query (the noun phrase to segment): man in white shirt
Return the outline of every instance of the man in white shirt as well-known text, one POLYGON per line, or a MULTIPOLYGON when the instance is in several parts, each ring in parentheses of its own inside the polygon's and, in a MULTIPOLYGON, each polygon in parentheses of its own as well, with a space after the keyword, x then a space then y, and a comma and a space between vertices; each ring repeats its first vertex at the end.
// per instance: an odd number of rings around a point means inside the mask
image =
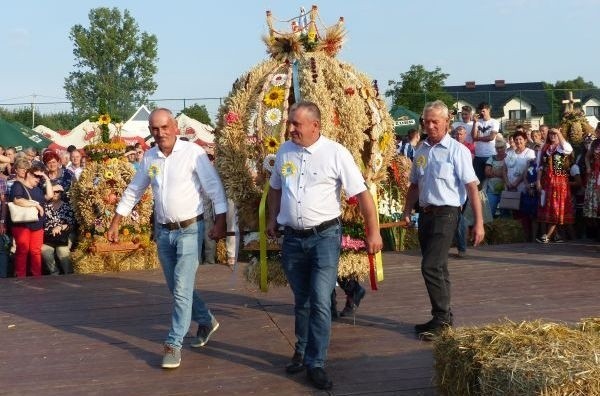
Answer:
POLYGON ((150 184, 155 202, 155 238, 159 258, 169 290, 174 297, 171 327, 164 345, 163 368, 175 368, 180 365, 182 343, 193 319, 198 323, 197 337, 191 343, 192 348, 206 345, 210 336, 220 326, 194 288, 199 252, 202 246, 204 232, 202 188, 213 202, 215 216, 214 225, 208 235, 215 240, 223 238, 226 230, 225 221, 227 202, 221 181, 205 151, 196 144, 177 139, 178 131, 177 123, 169 109, 159 108, 150 113, 149 129, 157 145, 146 152, 140 164, 140 168, 125 191, 119 203, 107 234, 108 241, 118 242, 120 220, 130 213, 150 184))
POLYGON ((460 116, 461 114, 461 121, 455 121, 452 125, 452 130, 455 131, 461 126, 465 128, 466 133, 465 138, 465 143, 473 143, 473 139, 471 131, 473 126, 472 115, 472 107, 468 105, 464 105, 466 106, 462 106, 460 116))
POLYGON ((481 102, 477 108, 477 112, 474 118, 472 130, 472 136, 475 147, 475 156, 473 160, 473 165, 476 175, 480 182, 479 187, 481 187, 485 178, 485 167, 489 158, 496 154, 495 145, 495 140, 500 128, 499 122, 491 117, 491 108, 489 104, 485 102, 481 102))
POLYGON ((291 374, 301 372, 306 366, 308 378, 316 388, 327 390, 334 386, 324 370, 331 329, 331 295, 336 283, 342 232, 340 221, 340 189, 344 189, 347 197, 356 196, 365 222, 367 253, 372 254, 381 251, 382 241, 377 220, 377 211, 363 177, 350 152, 341 145, 320 134, 321 116, 318 106, 311 102, 298 102, 290 108, 288 123, 289 140, 282 144, 277 154, 274 169, 270 179, 270 186, 268 198, 269 217, 267 232, 271 237, 277 236, 279 225, 284 226, 284 238, 282 246, 282 266, 294 294, 295 304, 295 334, 297 338, 294 356, 285 371, 291 374))
POLYGON ((483 224, 481 204, 477 188, 478 181, 473 169, 470 152, 465 146, 450 137, 447 132, 449 125, 449 112, 447 106, 440 100, 425 104, 423 112, 424 129, 428 137, 416 152, 410 175, 410 184, 406 198, 403 216, 406 222, 410 224, 412 211, 417 200, 421 208, 418 223, 418 235, 422 255, 421 270, 430 299, 432 319, 425 323, 415 325, 415 331, 420 338, 429 340, 445 328, 453 325, 453 314, 451 308, 451 285, 448 268, 448 252, 456 230, 460 210, 468 197, 474 214, 473 245, 477 245, 483 240, 485 233, 483 224))

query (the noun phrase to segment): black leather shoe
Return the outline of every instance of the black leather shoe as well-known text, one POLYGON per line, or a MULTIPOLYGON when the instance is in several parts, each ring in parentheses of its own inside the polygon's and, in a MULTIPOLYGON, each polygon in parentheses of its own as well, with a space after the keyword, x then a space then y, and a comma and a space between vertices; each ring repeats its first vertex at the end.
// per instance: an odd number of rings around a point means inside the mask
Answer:
POLYGON ((291 360, 291 362, 286 365, 285 369, 288 374, 293 374, 298 373, 304 370, 305 367, 303 363, 303 355, 298 352, 295 352, 291 360))
POLYGON ((359 306, 361 301, 364 297, 366 293, 366 291, 363 287, 358 284, 354 291, 353 296, 353 302, 356 307, 358 307, 359 306))
POLYGON ((323 390, 329 390, 333 387, 333 383, 328 377, 325 371, 322 367, 315 367, 307 369, 307 376, 311 383, 317 388, 323 390))
POLYGON ((415 326, 415 331, 420 337, 427 338, 438 334, 445 328, 453 326, 450 320, 450 322, 443 321, 437 318, 433 318, 428 322, 423 324, 419 324, 415 326))
POLYGON ((340 313, 339 315, 342 317, 345 317, 352 316, 355 314, 357 306, 355 304, 351 304, 348 302, 347 302, 344 308, 340 313))

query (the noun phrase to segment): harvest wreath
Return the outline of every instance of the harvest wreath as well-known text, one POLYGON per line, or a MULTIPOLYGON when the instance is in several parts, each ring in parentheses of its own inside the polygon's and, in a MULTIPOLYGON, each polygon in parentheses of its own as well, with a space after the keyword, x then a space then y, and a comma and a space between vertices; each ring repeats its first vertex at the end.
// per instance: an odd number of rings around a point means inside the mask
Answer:
MULTIPOLYGON (((134 176, 136 169, 124 158, 125 146, 117 137, 101 134, 101 140, 85 147, 86 152, 90 158, 79 179, 70 190, 71 201, 79 226, 77 246, 72 255, 75 271, 81 273, 130 270, 131 269, 149 269, 158 267, 156 254, 151 237, 152 192, 148 188, 129 216, 122 219, 120 230, 120 243, 111 243, 106 239, 106 234, 118 203, 123 192, 134 176)), ((109 115, 103 114, 104 119, 110 120, 109 115)), ((107 124, 100 124, 108 129, 107 124)))
MULTIPOLYGON (((386 168, 394 153, 393 125, 385 104, 379 95, 377 84, 352 66, 335 58, 345 39, 343 18, 335 25, 320 31, 317 26, 318 10, 314 5, 310 13, 301 15, 292 25, 292 32, 280 32, 274 29, 274 17, 267 11, 268 36, 263 38, 271 58, 256 66, 236 80, 230 93, 220 109, 216 131, 216 166, 222 178, 227 194, 237 205, 240 229, 259 233, 244 237, 244 245, 260 242, 266 214, 265 199, 275 154, 280 144, 286 140, 286 124, 290 105, 301 100, 310 100, 318 105, 322 113, 321 130, 324 135, 344 145, 351 153, 359 166, 372 193, 376 196, 377 184, 386 178, 386 168)), ((338 274, 364 278, 369 275, 370 268, 366 253, 355 243, 344 244, 338 274)), ((280 273, 267 276, 266 271, 282 271, 278 265, 267 266, 267 262, 277 262, 279 251, 266 249, 267 241, 262 241, 263 248, 258 260, 256 252, 251 252, 253 265, 261 264, 264 271, 248 270, 247 274, 261 273, 261 287, 264 291, 269 280, 282 278, 280 273)), ((351 197, 344 197, 342 219, 346 238, 358 239, 363 236, 362 218, 351 197)))

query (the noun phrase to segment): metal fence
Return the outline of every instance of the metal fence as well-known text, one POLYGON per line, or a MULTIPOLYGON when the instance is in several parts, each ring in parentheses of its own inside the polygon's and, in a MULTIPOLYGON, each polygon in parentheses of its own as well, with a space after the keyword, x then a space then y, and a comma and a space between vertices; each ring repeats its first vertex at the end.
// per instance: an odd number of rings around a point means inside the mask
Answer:
MULTIPOLYGON (((552 125, 559 123, 565 106, 562 102, 572 93, 573 104, 582 108, 591 124, 600 121, 600 89, 582 89, 514 90, 507 90, 500 89, 487 91, 433 92, 404 94, 401 99, 403 103, 407 103, 410 110, 420 113, 425 103, 444 97, 450 97, 454 99, 454 105, 467 103, 474 106, 483 101, 490 103, 493 108, 492 112, 505 123, 516 118, 526 122, 543 115, 543 122, 552 125)), ((46 114, 63 112, 73 114, 74 119, 80 118, 74 111, 70 102, 66 100, 47 100, 48 97, 32 95, 15 101, 0 100, 0 107, 10 110, 29 109, 32 113, 31 125, 35 127, 35 111, 39 114, 46 114)), ((215 123, 219 108, 225 97, 197 97, 195 98, 154 98, 149 101, 154 105, 171 109, 176 114, 193 104, 205 105, 211 120, 215 123)))
MULTIPOLYGON (((21 98, 17 100, 0 100, 0 107, 10 111, 26 110, 31 112, 31 128, 38 124, 35 119, 35 114, 69 113, 73 115, 75 124, 81 122, 81 116, 75 113, 71 102, 64 100, 49 100, 44 97, 33 95, 29 97, 21 98)), ((186 108, 196 104, 205 106, 212 121, 215 122, 217 117, 219 108, 225 98, 223 97, 198 97, 196 98, 168 98, 150 99, 150 102, 153 107, 164 107, 170 109, 175 115, 181 112, 186 108)))
POLYGON ((498 89, 494 90, 463 90, 455 92, 448 91, 438 92, 416 93, 402 94, 400 103, 406 104, 410 110, 420 113, 426 103, 442 98, 453 99, 453 105, 458 105, 457 111, 464 104, 470 104, 473 108, 481 102, 486 102, 492 105, 492 114, 497 118, 503 118, 505 122, 513 120, 531 121, 543 117, 543 122, 552 125, 558 124, 567 105, 571 104, 582 109, 590 122, 598 122, 600 118, 600 89, 558 89, 536 90, 513 90, 498 89))

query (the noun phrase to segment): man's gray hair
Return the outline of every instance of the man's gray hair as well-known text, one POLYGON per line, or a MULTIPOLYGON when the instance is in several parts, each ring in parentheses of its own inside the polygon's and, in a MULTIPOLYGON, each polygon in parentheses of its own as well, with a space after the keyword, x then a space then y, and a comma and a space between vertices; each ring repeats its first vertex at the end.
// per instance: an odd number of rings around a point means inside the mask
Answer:
POLYGON ((423 110, 423 117, 427 111, 432 110, 436 110, 441 111, 444 118, 448 118, 449 116, 449 110, 447 106, 444 102, 440 100, 436 100, 436 101, 426 103, 423 110))
POLYGON ((318 106, 314 102, 306 101, 301 101, 293 104, 290 108, 290 112, 294 111, 298 109, 305 109, 309 115, 310 119, 315 120, 321 122, 321 112, 318 106))

